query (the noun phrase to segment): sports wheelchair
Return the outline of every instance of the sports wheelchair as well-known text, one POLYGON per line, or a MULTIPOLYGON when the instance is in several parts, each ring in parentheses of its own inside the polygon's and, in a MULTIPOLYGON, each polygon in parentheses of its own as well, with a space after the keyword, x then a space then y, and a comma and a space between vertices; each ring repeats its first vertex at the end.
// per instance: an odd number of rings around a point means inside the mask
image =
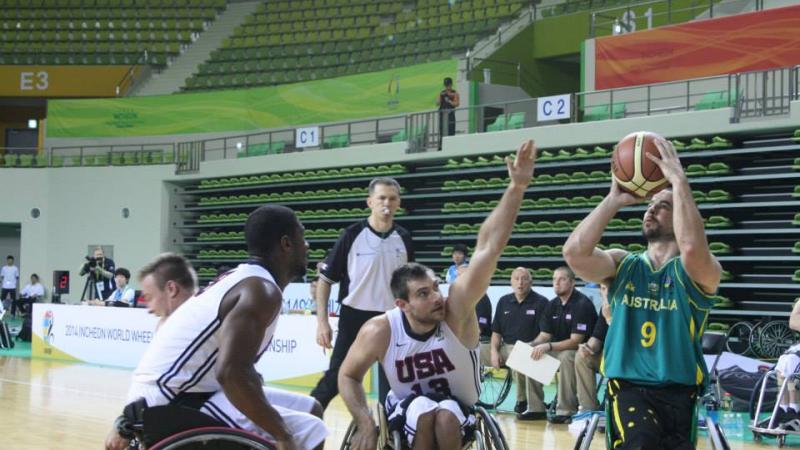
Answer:
MULTIPOLYGON (((510 449, 497 422, 482 406, 475 406, 476 422, 472 436, 468 436, 462 449, 489 450, 506 450, 510 449)), ((378 435, 378 441, 377 450, 408 450, 409 446, 404 437, 399 431, 390 431, 383 405, 379 404, 375 407, 378 418, 378 426, 376 431, 378 435)), ((341 450, 351 450, 351 440, 356 430, 356 423, 352 421, 347 430, 341 446, 341 450)))
POLYGON ((174 405, 141 408, 137 413, 136 420, 126 422, 122 425, 124 429, 122 435, 131 438, 129 448, 139 450, 174 450, 178 449, 221 450, 276 450, 274 444, 259 436, 249 432, 229 427, 196 409, 174 405))
MULTIPOLYGON (((716 367, 727 342, 728 335, 724 333, 705 332, 702 339, 702 350, 704 354, 715 355, 715 359, 709 372, 710 382, 705 394, 700 398, 694 412, 696 422, 699 409, 703 409, 707 412, 719 410, 721 394, 717 376, 717 371, 716 367)), ((696 427, 706 430, 710 450, 731 450, 722 428, 714 419, 714 414, 706 414, 704 426, 696 427)), ((600 414, 594 414, 581 431, 573 450, 588 450, 600 421, 600 414)), ((606 417, 610 417, 610 406, 607 393, 603 401, 606 417)), ((610 436, 607 432, 606 437, 607 447, 611 449, 610 436)), ((693 437, 696 442, 696 428, 693 437)))

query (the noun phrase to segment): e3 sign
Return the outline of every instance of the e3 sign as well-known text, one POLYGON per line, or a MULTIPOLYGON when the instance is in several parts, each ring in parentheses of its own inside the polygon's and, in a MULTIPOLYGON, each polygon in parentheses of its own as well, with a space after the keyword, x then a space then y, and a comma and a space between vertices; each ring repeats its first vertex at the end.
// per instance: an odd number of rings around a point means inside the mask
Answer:
POLYGON ((540 122, 564 119, 569 119, 571 116, 571 94, 566 94, 557 96, 543 97, 538 98, 537 107, 537 120, 540 122))
POLYGON ((48 73, 47 71, 42 70, 35 72, 30 72, 26 71, 20 72, 20 91, 28 91, 37 90, 42 91, 47 90, 49 86, 48 73))

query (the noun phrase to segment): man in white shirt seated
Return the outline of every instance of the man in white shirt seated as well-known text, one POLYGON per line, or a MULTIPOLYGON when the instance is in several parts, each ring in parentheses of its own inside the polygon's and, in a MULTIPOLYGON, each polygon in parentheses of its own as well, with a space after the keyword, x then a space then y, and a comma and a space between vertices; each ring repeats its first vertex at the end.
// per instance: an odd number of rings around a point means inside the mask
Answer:
POLYGON ((128 285, 131 275, 128 269, 120 267, 115 270, 114 274, 114 278, 117 287, 105 301, 101 300, 91 300, 86 303, 97 306, 133 306, 135 291, 132 287, 128 285))
POLYGON ((18 309, 24 314, 29 311, 29 305, 42 299, 45 293, 43 285, 40 283, 38 275, 34 273, 30 278, 30 282, 20 291, 20 298, 16 301, 18 309))

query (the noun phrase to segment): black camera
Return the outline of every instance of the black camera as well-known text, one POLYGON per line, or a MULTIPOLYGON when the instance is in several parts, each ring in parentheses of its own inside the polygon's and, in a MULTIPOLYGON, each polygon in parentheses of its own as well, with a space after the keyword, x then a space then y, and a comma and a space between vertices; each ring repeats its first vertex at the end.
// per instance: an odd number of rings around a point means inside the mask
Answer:
POLYGON ((97 265, 100 259, 98 258, 86 256, 85 259, 87 260, 87 264, 89 268, 95 268, 97 265))

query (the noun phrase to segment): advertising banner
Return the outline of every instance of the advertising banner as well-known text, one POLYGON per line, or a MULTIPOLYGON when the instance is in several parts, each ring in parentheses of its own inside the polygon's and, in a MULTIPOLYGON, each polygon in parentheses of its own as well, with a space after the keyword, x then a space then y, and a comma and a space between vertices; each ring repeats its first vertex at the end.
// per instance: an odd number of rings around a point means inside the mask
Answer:
POLYGON ((726 74, 792 66, 800 63, 800 5, 711 19, 701 20, 622 35, 597 38, 595 42, 595 89, 600 90, 621 87, 698 78, 726 74))

